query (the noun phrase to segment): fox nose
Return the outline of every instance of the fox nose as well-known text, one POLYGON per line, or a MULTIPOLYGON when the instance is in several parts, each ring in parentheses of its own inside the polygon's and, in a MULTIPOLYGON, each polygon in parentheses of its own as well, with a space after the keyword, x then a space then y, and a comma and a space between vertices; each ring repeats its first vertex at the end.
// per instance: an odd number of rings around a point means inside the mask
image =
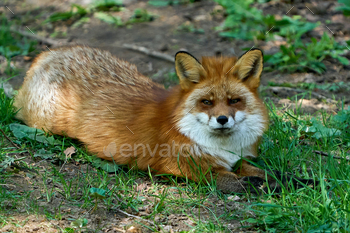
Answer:
POLYGON ((226 116, 222 115, 218 117, 217 118, 217 122, 223 125, 228 122, 228 118, 226 116))

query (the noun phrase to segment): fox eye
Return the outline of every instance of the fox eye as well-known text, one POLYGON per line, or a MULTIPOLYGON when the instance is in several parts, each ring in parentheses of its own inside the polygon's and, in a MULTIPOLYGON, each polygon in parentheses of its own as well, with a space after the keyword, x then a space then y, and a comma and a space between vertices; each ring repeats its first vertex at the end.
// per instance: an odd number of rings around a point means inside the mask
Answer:
POLYGON ((235 104, 239 102, 241 100, 237 98, 238 99, 229 99, 229 103, 231 104, 235 104))
POLYGON ((202 103, 206 105, 212 105, 212 102, 208 100, 202 100, 202 103))

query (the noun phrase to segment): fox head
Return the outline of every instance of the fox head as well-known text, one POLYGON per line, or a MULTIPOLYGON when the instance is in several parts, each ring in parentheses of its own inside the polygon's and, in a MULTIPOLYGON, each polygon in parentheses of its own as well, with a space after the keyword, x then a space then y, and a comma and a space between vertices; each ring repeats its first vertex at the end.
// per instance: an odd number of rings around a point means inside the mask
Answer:
POLYGON ((261 51, 257 49, 253 49, 243 54, 240 58, 232 57, 203 57, 201 62, 186 52, 178 52, 175 57, 175 66, 177 75, 179 79, 183 95, 183 102, 179 107, 180 116, 178 118, 177 126, 180 132, 185 135, 198 144, 205 147, 212 147, 230 149, 234 147, 237 150, 244 148, 256 143, 267 127, 267 118, 266 107, 259 98, 257 90, 260 84, 260 78, 263 67, 263 55, 261 51))

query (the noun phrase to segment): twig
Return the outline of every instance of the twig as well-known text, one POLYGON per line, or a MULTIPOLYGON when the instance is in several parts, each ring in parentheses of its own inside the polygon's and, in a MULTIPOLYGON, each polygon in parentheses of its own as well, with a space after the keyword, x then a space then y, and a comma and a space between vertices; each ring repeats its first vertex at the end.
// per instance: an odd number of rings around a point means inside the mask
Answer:
POLYGON ((42 37, 40 36, 29 32, 21 29, 11 27, 10 30, 12 32, 17 33, 23 36, 27 37, 43 42, 45 44, 56 46, 60 46, 61 45, 67 44, 67 40, 55 40, 48 38, 42 37))
POLYGON ((10 138, 6 136, 5 132, 0 128, 0 130, 4 136, 9 142, 10 140, 10 143, 18 149, 20 149, 20 147, 13 142, 10 138))
POLYGON ((322 151, 314 150, 313 149, 313 153, 318 154, 322 156, 328 157, 331 156, 336 159, 343 159, 349 161, 350 161, 350 159, 337 156, 331 155, 330 155, 327 153, 322 151))
POLYGON ((67 161, 67 157, 65 161, 64 162, 64 163, 60 169, 59 172, 60 173, 67 161))
MULTIPOLYGON (((278 92, 282 90, 287 91, 294 91, 299 93, 303 93, 308 91, 306 90, 298 89, 286 87, 282 87, 274 86, 272 87, 266 87, 265 90, 270 90, 278 92)), ((319 99, 325 100, 336 105, 337 101, 330 99, 322 95, 317 93, 311 92, 311 96, 312 96, 319 99)))
POLYGON ((162 53, 155 51, 153 51, 144 47, 137 46, 132 44, 123 44, 122 47, 125 48, 136 51, 143 53, 147 55, 168 61, 174 63, 175 60, 174 57, 167 54, 162 53))
POLYGON ((117 227, 113 228, 114 230, 125 233, 126 231, 122 229, 116 228, 117 227))
POLYGON ((15 185, 9 184, 0 184, 0 186, 8 186, 17 187, 15 185))
POLYGON ((130 217, 136 218, 141 220, 144 221, 145 221, 151 224, 156 227, 157 227, 157 225, 151 221, 150 221, 146 219, 144 219, 138 216, 130 214, 126 212, 119 209, 115 209, 118 211, 130 217))

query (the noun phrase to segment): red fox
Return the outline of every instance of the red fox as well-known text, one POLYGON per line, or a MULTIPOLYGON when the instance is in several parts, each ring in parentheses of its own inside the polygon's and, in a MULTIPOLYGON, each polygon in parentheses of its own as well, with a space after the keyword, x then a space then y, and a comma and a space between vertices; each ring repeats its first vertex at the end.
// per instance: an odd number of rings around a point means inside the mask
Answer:
POLYGON ((134 65, 114 57, 108 52, 83 46, 73 46, 60 48, 42 53, 37 57, 27 73, 24 83, 15 99, 15 107, 19 110, 16 117, 32 127, 43 129, 52 133, 76 138, 85 144, 90 152, 101 158, 145 170, 149 167, 157 174, 171 174, 182 177, 186 176, 190 179, 198 180, 197 174, 201 172, 206 175, 209 169, 212 177, 216 177, 217 187, 225 192, 243 192, 248 182, 241 177, 252 176, 265 180, 266 173, 244 161, 235 173, 230 170, 243 157, 256 157, 259 141, 268 126, 268 116, 266 107, 258 95, 258 89, 263 68, 263 56, 261 50, 253 49, 239 57, 203 57, 201 62, 187 52, 180 51, 175 56, 175 68, 180 84, 168 90, 139 73, 134 65))

